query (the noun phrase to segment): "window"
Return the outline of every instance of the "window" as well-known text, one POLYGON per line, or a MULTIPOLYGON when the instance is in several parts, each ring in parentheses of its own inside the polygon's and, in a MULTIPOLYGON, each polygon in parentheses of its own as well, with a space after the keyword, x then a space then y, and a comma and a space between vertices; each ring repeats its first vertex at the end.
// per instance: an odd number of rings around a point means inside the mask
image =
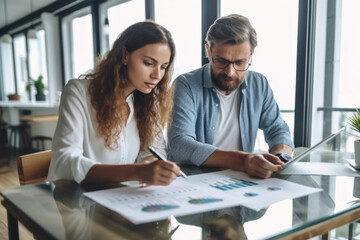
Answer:
MULTIPOLYGON (((360 2, 355 0, 348 0, 346 1, 342 1, 341 26, 340 60, 340 68, 338 84, 339 88, 337 100, 339 101, 335 103, 335 107, 344 108, 356 108, 360 111, 360 97, 359 99, 360 81, 358 71, 360 64, 360 48, 359 44, 360 40, 360 31, 356 23, 360 22, 360 17, 358 13, 360 10, 360 2)), ((339 128, 345 126, 349 127, 347 123, 348 119, 353 112, 348 111, 346 112, 342 112, 339 117, 340 126, 336 127, 339 128)), ((348 151, 353 153, 353 143, 349 141, 349 146, 348 151)), ((332 116, 336 118, 336 115, 332 116)))
POLYGON ((85 73, 90 70, 94 67, 94 55, 93 42, 92 19, 92 15, 89 13, 91 9, 87 7, 71 14, 63 19, 62 24, 64 51, 65 79, 67 81, 73 78, 78 78, 80 75, 85 73))
MULTIPOLYGON (((37 79, 39 75, 43 75, 43 81, 45 86, 48 86, 47 69, 47 65, 45 47, 45 34, 44 30, 38 30, 37 33, 37 39, 28 39, 28 45, 29 53, 28 51, 29 59, 29 76, 34 79, 37 79)), ((35 94, 35 92, 32 93, 35 94)))
MULTIPOLYGON (((360 2, 355 0, 349 0, 345 1, 342 1, 341 24, 340 61, 340 66, 338 83, 334 84, 339 86, 338 95, 338 101, 335 105, 335 107, 344 108, 356 108, 360 110, 360 101, 359 97, 360 81, 358 72, 358 68, 360 65, 360 48, 359 44, 360 40, 360 31, 356 23, 360 22, 360 17, 358 13, 360 10, 360 2)), ((349 126, 346 124, 348 117, 353 113, 348 111, 340 113, 339 120, 340 124, 339 128, 343 126, 349 126)), ((353 152, 352 145, 350 150, 348 151, 353 152)))
MULTIPOLYGON (((253 55, 251 70, 259 72, 266 76, 273 91, 276 100, 282 113, 282 116, 289 126, 293 137, 294 119, 295 95, 296 73, 297 30, 298 28, 298 0, 223 0, 221 3, 221 16, 232 14, 238 14, 243 15, 250 20, 257 33, 258 44, 253 55)), ((267 146, 263 139, 261 130, 259 131, 255 151, 268 151, 267 146)))
POLYGON ((1 87, 3 92, 0 94, 3 94, 2 99, 8 99, 5 97, 9 94, 12 94, 16 92, 15 80, 14 75, 13 59, 12 48, 12 44, 8 43, 1 43, 1 64, 2 82, 1 87))
MULTIPOLYGON (((345 1, 320 1, 317 6, 316 33, 316 41, 314 59, 315 64, 314 68, 313 105, 311 120, 311 142, 316 143, 326 136, 342 127, 346 127, 350 130, 347 120, 354 108, 360 108, 360 101, 357 93, 360 86, 357 70, 360 63, 360 47, 357 45, 360 40, 360 31, 356 25, 359 20, 358 11, 360 11, 360 2, 353 0, 345 1)), ((353 153, 353 148, 348 150, 353 153)))
POLYGON ((173 77, 174 78, 181 74, 195 69, 201 67, 201 46, 201 34, 201 0, 176 0, 172 1, 164 0, 155 0, 155 21, 163 26, 170 31, 174 40, 176 47, 175 67, 173 77))
POLYGON ((38 31, 37 30, 38 48, 40 53, 39 54, 39 59, 38 57, 39 63, 39 74, 43 76, 43 81, 46 87, 48 84, 47 63, 46 52, 45 35, 45 31, 42 29, 38 31))
POLYGON ((36 39, 26 39, 25 34, 23 33, 15 35, 13 40, 14 52, 14 56, 12 50, 12 45, 7 43, 1 43, 1 62, 3 69, 7 69, 2 74, 4 89, 2 93, 4 99, 9 94, 17 93, 22 96, 21 100, 25 101, 30 100, 34 100, 35 91, 30 91, 31 95, 26 91, 26 87, 29 78, 37 79, 39 75, 43 75, 43 80, 46 87, 47 85, 47 64, 45 50, 45 31, 41 29, 36 32, 36 39))
POLYGON ((360 30, 357 23, 360 23, 360 15, 358 14, 360 10, 360 2, 356 0, 347 0, 342 2, 341 25, 340 62, 339 91, 339 100, 336 104, 337 107, 350 108, 360 108, 360 101, 359 96, 360 82, 358 70, 360 63, 360 30))
MULTIPOLYGON (((345 1, 321 1, 317 3, 316 36, 314 59, 314 75, 311 123, 311 141, 312 145, 331 133, 343 127, 347 127, 347 131, 351 131, 348 123, 348 118, 356 108, 360 108, 360 102, 357 91, 360 87, 360 82, 358 79, 357 69, 360 64, 360 47, 357 45, 360 40, 360 32, 356 24, 360 19, 357 12, 360 11, 360 2, 353 0, 345 1)), ((353 143, 347 143, 349 153, 354 152, 353 143)))
POLYGON ((103 30, 104 36, 102 47, 102 54, 109 50, 112 46, 114 42, 121 33, 123 31, 128 27, 133 24, 145 20, 145 4, 144 0, 136 0, 130 1, 119 0, 115 1, 110 1, 103 4, 100 6, 101 12, 105 12, 100 21, 102 25, 100 25, 103 30), (105 21, 106 17, 110 25, 108 27, 104 27, 105 21))
POLYGON ((89 14, 84 16, 75 18, 72 22, 72 26, 73 32, 72 31, 73 39, 73 56, 74 70, 73 68, 74 78, 79 76, 88 70, 93 68, 94 64, 93 63, 94 60, 92 34, 92 16, 89 14))
POLYGON ((17 88, 17 92, 20 96, 21 94, 22 99, 28 99, 28 96, 25 88, 28 80, 27 62, 26 47, 26 42, 25 35, 23 34, 19 34, 14 37, 14 46, 15 68, 16 82, 17 88))

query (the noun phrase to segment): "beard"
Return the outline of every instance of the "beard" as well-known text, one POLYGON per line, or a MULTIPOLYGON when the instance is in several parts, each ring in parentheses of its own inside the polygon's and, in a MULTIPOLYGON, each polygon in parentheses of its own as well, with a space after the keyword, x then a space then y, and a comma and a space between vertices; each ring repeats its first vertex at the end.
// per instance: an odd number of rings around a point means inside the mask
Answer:
POLYGON ((244 81, 246 74, 243 75, 239 77, 230 77, 228 76, 224 73, 220 73, 216 75, 211 69, 211 78, 213 83, 215 87, 224 92, 229 93, 233 91, 239 87, 244 81))

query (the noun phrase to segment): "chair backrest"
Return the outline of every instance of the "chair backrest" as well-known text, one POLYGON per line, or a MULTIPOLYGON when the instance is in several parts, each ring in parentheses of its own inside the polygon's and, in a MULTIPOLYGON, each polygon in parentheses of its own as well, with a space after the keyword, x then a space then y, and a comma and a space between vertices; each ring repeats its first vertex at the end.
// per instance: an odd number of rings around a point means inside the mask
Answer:
POLYGON ((46 180, 48 173, 50 163, 51 159, 51 150, 44 151, 25 155, 17 157, 17 165, 20 185, 24 185, 42 182, 46 180))

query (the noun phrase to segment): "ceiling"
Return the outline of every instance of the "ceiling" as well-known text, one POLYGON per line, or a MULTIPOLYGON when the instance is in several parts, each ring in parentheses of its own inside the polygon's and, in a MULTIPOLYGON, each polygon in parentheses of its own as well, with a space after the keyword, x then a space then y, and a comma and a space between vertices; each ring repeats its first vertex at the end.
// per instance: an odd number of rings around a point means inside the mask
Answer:
POLYGON ((60 0, 0 0, 0 29, 20 19, 29 14, 30 14, 36 10, 40 9, 56 1, 62 1, 60 0))

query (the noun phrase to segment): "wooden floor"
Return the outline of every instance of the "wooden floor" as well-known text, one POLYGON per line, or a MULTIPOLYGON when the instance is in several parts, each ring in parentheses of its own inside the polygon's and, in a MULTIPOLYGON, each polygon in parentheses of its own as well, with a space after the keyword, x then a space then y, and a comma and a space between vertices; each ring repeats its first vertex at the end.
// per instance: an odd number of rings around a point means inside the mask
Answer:
MULTIPOLYGON (((9 166, 4 166, 0 167, 0 192, 4 189, 19 186, 18 173, 17 175, 16 161, 14 157, 11 161, 9 166)), ((0 203, 0 240, 3 240, 8 239, 7 216, 6 210, 0 203)), ((32 234, 23 226, 19 223, 19 236, 20 240, 32 240, 34 239, 32 234)), ((0 163, 1 162, 3 162, 1 160, 5 160, 0 158, 0 163)), ((1 202, 2 198, 0 195, 0 200, 1 202)))

